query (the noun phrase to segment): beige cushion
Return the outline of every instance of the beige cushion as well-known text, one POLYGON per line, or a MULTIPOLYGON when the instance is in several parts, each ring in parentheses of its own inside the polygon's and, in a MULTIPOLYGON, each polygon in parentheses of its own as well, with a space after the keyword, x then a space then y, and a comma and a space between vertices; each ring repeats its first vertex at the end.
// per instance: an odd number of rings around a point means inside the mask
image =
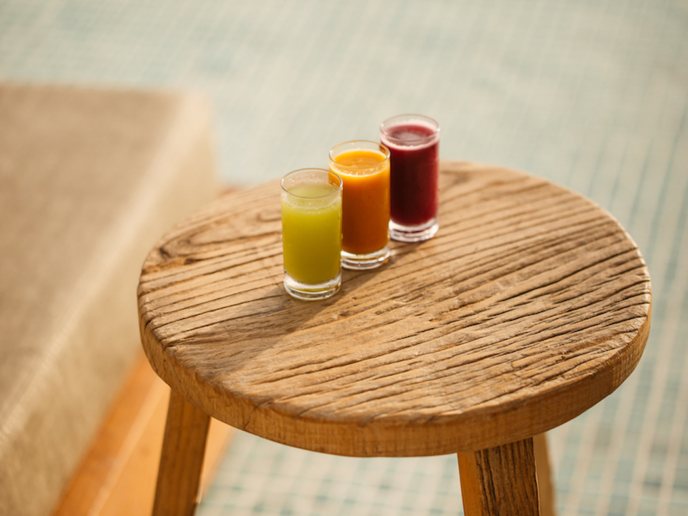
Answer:
POLYGON ((0 354, 0 514, 44 514, 50 511, 86 448, 139 346, 136 310, 136 286, 140 265, 147 251, 166 228, 216 193, 207 106, 196 97, 167 93, 8 85, 0 85, 0 354))

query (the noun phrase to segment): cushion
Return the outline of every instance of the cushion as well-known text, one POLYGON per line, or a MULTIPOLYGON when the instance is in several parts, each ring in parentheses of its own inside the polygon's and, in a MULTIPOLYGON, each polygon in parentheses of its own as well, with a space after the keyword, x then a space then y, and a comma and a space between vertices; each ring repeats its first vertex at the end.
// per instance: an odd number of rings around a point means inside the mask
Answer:
POLYGON ((144 255, 163 231, 216 193, 208 107, 199 97, 180 93, 11 84, 0 84, 0 353, 0 514, 44 514, 50 511, 87 446, 134 357, 139 345, 135 295, 139 271, 144 255))

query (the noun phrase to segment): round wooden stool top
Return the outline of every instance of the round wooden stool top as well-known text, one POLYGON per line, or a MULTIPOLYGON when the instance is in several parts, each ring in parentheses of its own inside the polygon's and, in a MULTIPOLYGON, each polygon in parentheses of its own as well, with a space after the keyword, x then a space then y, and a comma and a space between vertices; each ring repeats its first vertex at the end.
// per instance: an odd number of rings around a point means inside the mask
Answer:
POLYGON ((649 274, 635 243, 610 215, 583 197, 541 179, 506 169, 454 162, 442 164, 440 230, 435 239, 419 244, 391 244, 394 256, 387 266, 372 272, 344 272, 342 291, 328 301, 311 303, 291 299, 283 289, 279 187, 276 182, 226 195, 166 235, 145 260, 139 286, 139 311, 143 345, 154 370, 175 390, 209 415, 248 432, 297 447, 336 454, 359 456, 408 456, 441 454, 492 447, 533 436, 570 420, 612 392, 630 374, 640 358, 649 332, 651 299, 649 274))

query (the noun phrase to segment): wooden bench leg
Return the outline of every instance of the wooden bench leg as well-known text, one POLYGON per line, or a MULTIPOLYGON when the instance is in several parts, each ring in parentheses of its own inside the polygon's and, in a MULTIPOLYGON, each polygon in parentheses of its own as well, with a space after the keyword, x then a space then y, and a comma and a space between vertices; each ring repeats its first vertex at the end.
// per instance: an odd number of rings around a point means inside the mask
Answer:
POLYGON ((464 511, 467 516, 484 515, 515 515, 520 516, 539 515, 538 493, 533 445, 533 439, 529 439, 479 451, 458 453, 460 476, 464 511))
POLYGON ((547 437, 544 432, 533 437, 533 442, 539 498, 540 512, 542 516, 553 516, 556 514, 554 485, 552 469, 548 450, 547 437))
POLYGON ((189 403, 179 394, 172 390, 170 395, 156 490, 153 512, 154 516, 185 516, 193 514, 195 507, 210 417, 195 406, 189 403))

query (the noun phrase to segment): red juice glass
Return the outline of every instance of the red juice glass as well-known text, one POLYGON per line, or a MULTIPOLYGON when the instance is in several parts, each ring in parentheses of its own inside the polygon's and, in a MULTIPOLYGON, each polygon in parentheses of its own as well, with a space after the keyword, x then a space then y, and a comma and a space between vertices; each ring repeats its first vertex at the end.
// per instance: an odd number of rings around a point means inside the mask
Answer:
POLYGON ((380 130, 381 142, 390 149, 390 200, 391 206, 390 237, 395 240, 405 242, 419 242, 432 238, 439 228, 437 219, 438 203, 439 145, 439 124, 430 117, 414 114, 393 116, 381 123, 380 130))

